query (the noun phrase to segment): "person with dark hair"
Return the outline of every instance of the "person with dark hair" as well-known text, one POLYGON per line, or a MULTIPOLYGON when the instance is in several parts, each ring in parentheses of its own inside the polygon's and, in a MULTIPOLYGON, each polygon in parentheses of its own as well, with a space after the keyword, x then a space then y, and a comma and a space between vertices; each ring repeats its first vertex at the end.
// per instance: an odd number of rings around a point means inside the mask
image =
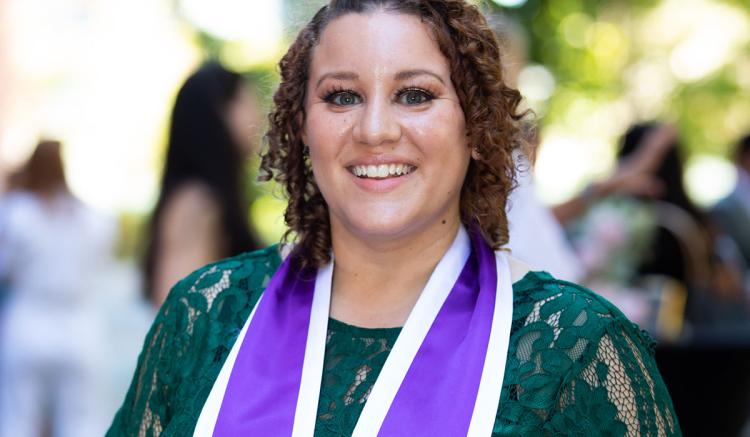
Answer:
POLYGON ((613 174, 592 182, 584 189, 566 201, 551 207, 544 206, 535 192, 531 160, 521 153, 516 153, 518 186, 512 191, 507 208, 510 232, 507 248, 518 258, 554 274, 558 278, 574 282, 586 280, 586 264, 579 257, 565 234, 564 227, 583 217, 590 207, 610 197, 628 196, 651 197, 657 195, 662 184, 653 172, 658 169, 663 156, 672 145, 675 134, 673 127, 664 126, 651 132, 643 140, 643 146, 627 159, 620 160, 613 174))
MULTIPOLYGON (((586 279, 584 266, 567 237, 564 227, 584 215, 589 207, 609 196, 634 195, 652 195, 659 184, 652 175, 674 134, 673 129, 668 126, 653 131, 644 141, 644 145, 636 156, 618 164, 613 174, 592 181, 582 190, 565 201, 553 206, 545 206, 535 190, 534 169, 536 148, 540 140, 538 131, 529 122, 528 137, 532 146, 515 152, 517 185, 511 193, 506 206, 509 229, 509 240, 506 246, 514 256, 563 280, 577 282, 586 279)), ((518 75, 526 63, 529 51, 528 42, 523 29, 513 20, 501 14, 495 14, 488 19, 498 37, 502 50, 502 61, 507 71, 506 80, 510 83, 516 83, 518 75)))
POLYGON ((207 63, 187 79, 179 91, 173 108, 160 194, 150 222, 150 235, 145 258, 145 293, 155 306, 161 305, 172 284, 200 266, 224 258, 260 248, 260 243, 249 226, 243 180, 245 159, 255 150, 255 142, 261 119, 257 109, 257 97, 239 74, 229 71, 217 63, 207 63))
MULTIPOLYGON (((708 219, 693 203, 688 196, 683 183, 683 166, 680 154, 681 148, 677 143, 678 138, 674 137, 674 146, 668 148, 655 172, 655 176, 661 185, 661 193, 653 198, 652 203, 655 207, 658 229, 647 255, 638 269, 640 274, 664 274, 685 284, 692 284, 704 287, 710 283, 711 269, 709 263, 711 248, 711 237, 708 232, 708 219)), ((618 159, 623 160, 633 156, 642 147, 644 136, 661 125, 654 123, 637 124, 630 128, 623 137, 622 145, 618 153, 618 159)))
POLYGON ((737 181, 731 193, 722 199, 712 208, 711 215, 716 222, 736 243, 747 266, 750 266, 750 135, 747 135, 737 143, 734 156, 737 172, 737 181))
MULTIPOLYGON (((597 203, 577 226, 575 244, 587 269, 589 283, 601 290, 605 289, 604 282, 612 285, 612 293, 607 296, 617 302, 619 298, 656 297, 652 309, 642 311, 645 328, 673 340, 682 334, 684 320, 697 324, 711 324, 730 317, 732 311, 742 310, 740 272, 734 255, 724 248, 722 235, 715 230, 708 216, 692 203, 686 192, 683 181, 683 167, 678 136, 674 135, 656 163, 653 172, 656 190, 648 196, 620 195, 597 203), (617 290, 638 291, 618 297, 617 290), (663 320, 656 320, 656 313, 670 316, 663 320)), ((617 159, 620 163, 635 159, 647 148, 651 137, 666 125, 658 123, 645 123, 632 126, 623 136, 617 159)))
POLYGON ((39 143, 26 164, 18 174, 13 190, 0 200, 3 204, 3 224, 0 228, 0 277, 5 278, 9 288, 7 301, 0 316, 0 436, 42 436, 46 425, 55 436, 99 436, 106 426, 97 394, 99 361, 103 343, 97 319, 96 296, 97 290, 96 273, 111 256, 115 226, 73 196, 67 185, 59 141, 45 140, 39 143))
POLYGON ((463 0, 332 0, 303 28, 280 63, 281 82, 275 95, 260 176, 280 182, 289 198, 286 213, 288 245, 272 247, 212 264, 193 273, 173 287, 149 334, 130 390, 107 435, 304 436, 674 435, 681 433, 667 392, 654 363, 651 340, 613 306, 585 288, 533 271, 501 250, 509 238, 504 206, 514 182, 513 151, 522 144, 520 94, 504 82, 498 43, 479 9, 463 0))

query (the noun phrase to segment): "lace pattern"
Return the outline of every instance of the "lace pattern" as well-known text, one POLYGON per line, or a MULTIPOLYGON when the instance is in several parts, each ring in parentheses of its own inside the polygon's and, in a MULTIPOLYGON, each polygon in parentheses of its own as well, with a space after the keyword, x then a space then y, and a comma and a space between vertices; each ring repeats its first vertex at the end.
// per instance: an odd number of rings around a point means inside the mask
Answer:
MULTIPOLYGON (((532 272, 514 285, 514 312, 509 354, 505 370, 504 385, 492 436, 542 435, 663 436, 681 435, 668 393, 653 361, 653 341, 605 300, 582 287, 554 279, 546 273, 532 272)), ((206 398, 240 330, 280 262, 276 246, 210 265, 192 274, 176 285, 157 317, 145 341, 131 387, 107 435, 148 437, 191 435, 206 398)), ((381 369, 401 329, 363 329, 330 320, 315 435, 323 437, 350 435, 381 369)))

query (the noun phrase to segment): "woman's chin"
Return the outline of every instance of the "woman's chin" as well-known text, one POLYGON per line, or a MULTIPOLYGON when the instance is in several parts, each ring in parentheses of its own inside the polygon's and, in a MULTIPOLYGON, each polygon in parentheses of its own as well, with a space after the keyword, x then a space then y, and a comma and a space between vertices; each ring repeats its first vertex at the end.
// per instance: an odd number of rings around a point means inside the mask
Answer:
POLYGON ((373 223, 354 223, 351 229, 353 236, 361 239, 390 240, 396 239, 405 234, 408 228, 407 223, 377 221, 373 223))
MULTIPOLYGON (((376 219, 374 220, 362 220, 358 217, 350 221, 346 226, 348 234, 352 237, 366 243, 393 243, 401 241, 406 243, 414 238, 418 238, 423 233, 429 233, 432 227, 429 224, 431 220, 422 220, 412 217, 407 214, 399 214, 397 213, 392 216, 378 215, 374 214, 367 218, 376 219)), ((335 225, 332 232, 336 232, 335 225)))

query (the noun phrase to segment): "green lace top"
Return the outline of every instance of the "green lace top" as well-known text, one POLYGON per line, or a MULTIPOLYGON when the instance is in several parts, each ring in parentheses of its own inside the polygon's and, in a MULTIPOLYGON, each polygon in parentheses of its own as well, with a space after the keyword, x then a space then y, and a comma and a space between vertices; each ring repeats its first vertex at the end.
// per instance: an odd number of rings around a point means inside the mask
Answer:
MULTIPOLYGON (((513 286, 514 298, 513 321, 508 357, 503 385, 493 436, 574 435, 640 436, 681 435, 670 398, 654 362, 652 340, 601 297, 577 285, 561 281, 541 272, 530 272, 513 286)), ((130 389, 108 432, 107 436, 191 436, 204 403, 225 360, 248 316, 280 262, 276 246, 212 264, 194 272, 175 286, 159 313, 147 336, 130 389)), ((315 436, 321 437, 350 436, 372 386, 400 332, 400 328, 364 329, 330 319, 315 436)))

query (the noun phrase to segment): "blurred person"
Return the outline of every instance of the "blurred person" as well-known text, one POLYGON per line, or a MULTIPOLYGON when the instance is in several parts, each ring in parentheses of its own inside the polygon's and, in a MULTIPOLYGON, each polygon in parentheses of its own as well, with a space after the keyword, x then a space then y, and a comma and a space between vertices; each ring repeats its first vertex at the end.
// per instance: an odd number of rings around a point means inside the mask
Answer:
POLYGON ((256 96, 240 75, 212 62, 206 64, 188 78, 179 91, 173 108, 160 194, 150 221, 150 232, 145 259, 145 294, 156 308, 163 302, 172 284, 190 272, 204 264, 261 247, 260 243, 249 226, 243 180, 246 160, 255 149, 261 121, 256 96))
MULTIPOLYGON (((0 191, 0 234, 2 236, 5 225, 5 201, 4 201, 8 191, 10 191, 7 187, 7 183, 3 183, 3 187, 0 191)), ((2 311, 2 307, 4 303, 8 293, 8 288, 7 279, 0 274, 0 311, 2 311)), ((4 263, 2 251, 0 251, 0 266, 4 263)))
MULTIPOLYGON (((22 170, 9 171, 2 190, 0 193, 0 235, 2 235, 7 224, 7 213, 10 209, 9 206, 13 201, 22 184, 23 172, 22 170)), ((8 291, 8 278, 0 274, 0 309, 7 297, 8 291)), ((3 257, 6 256, 6 251, 0 251, 0 265, 4 265, 3 257)))
MULTIPOLYGON (((684 167, 680 153, 682 149, 679 143, 679 138, 675 136, 673 144, 664 156, 656 171, 656 175, 662 186, 659 194, 653 197, 656 215, 657 233, 652 243, 650 254, 645 257, 638 270, 642 274, 664 274, 679 281, 688 287, 715 297, 731 299, 737 296, 740 286, 738 272, 738 260, 720 246, 724 237, 711 221, 708 215, 694 204, 687 194, 683 181, 684 167)), ((629 159, 642 150, 646 136, 663 125, 656 123, 647 123, 634 126, 626 133, 619 154, 620 161, 629 159)))
POLYGON ((680 435, 680 428, 653 358, 652 341, 613 306, 588 289, 530 269, 501 249, 508 241, 505 204, 514 179, 513 151, 520 145, 521 93, 505 84, 497 41, 477 6, 463 0, 331 0, 303 28, 279 64, 281 79, 267 137, 270 144, 261 161, 264 179, 278 181, 289 195, 285 218, 295 243, 283 250, 275 246, 214 263, 193 272, 172 289, 148 335, 130 389, 107 435, 284 436, 416 435, 445 436, 594 435, 680 435))
POLYGON ((610 176, 590 183, 585 189, 567 201, 556 205, 552 207, 552 212, 558 221, 564 225, 584 214, 594 203, 612 196, 634 196, 644 198, 652 198, 660 195, 663 190, 663 181, 658 172, 666 155, 674 148, 674 142, 677 136, 676 130, 673 126, 665 124, 656 127, 641 138, 638 149, 627 155, 618 157, 615 173, 610 176))
POLYGON ((2 199, 3 225, 0 231, 0 276, 6 279, 9 288, 7 301, 0 315, 0 437, 41 436, 44 428, 54 436, 99 436, 104 428, 96 394, 100 354, 102 344, 95 305, 96 287, 93 280, 103 261, 109 258, 112 247, 112 228, 109 223, 72 195, 67 186, 59 142, 47 140, 40 142, 18 176, 14 189, 2 199))
MULTIPOLYGON (((684 317, 697 324, 712 323, 742 316, 744 305, 741 301, 739 268, 735 259, 726 257, 719 244, 722 240, 705 214, 695 206, 686 193, 683 181, 683 166, 679 150, 679 138, 671 135, 665 152, 657 163, 654 173, 659 183, 656 191, 647 196, 628 195, 615 197, 596 203, 581 221, 574 225, 575 246, 587 270, 587 283, 596 284, 599 290, 613 300, 646 298, 658 307, 641 308, 644 320, 638 320, 647 328, 669 337, 680 336, 684 317)), ((663 128, 664 124, 646 123, 633 126, 624 135, 618 157, 620 163, 633 159, 647 147, 649 136, 663 128)))
POLYGON ((746 265, 750 267, 750 134, 738 141, 735 151, 735 161, 737 172, 737 181, 731 193, 717 203, 712 209, 711 214, 716 222, 736 243, 742 255, 746 265))
MULTIPOLYGON (((532 123, 527 123, 524 129, 527 145, 514 151, 514 159, 516 170, 516 187, 510 192, 506 207, 508 222, 509 240, 506 246, 514 256, 534 267, 548 272, 561 279, 576 282, 583 278, 583 268, 565 234, 564 229, 553 214, 551 209, 537 196, 533 169, 539 140, 538 131, 532 123)), ((496 13, 488 17, 488 21, 496 35, 500 44, 503 70, 509 86, 516 87, 520 72, 527 63, 528 43, 524 30, 513 20, 502 14, 496 13)))
POLYGON ((584 278, 584 269, 573 248, 568 240, 563 227, 558 221, 548 206, 543 203, 536 193, 536 188, 533 177, 533 165, 525 154, 518 152, 515 157, 517 169, 517 187, 510 193, 507 208, 507 213, 509 224, 509 240, 507 246, 513 255, 536 268, 552 273, 555 277, 574 282, 584 278))
MULTIPOLYGON (((538 130, 527 126, 528 147, 516 150, 514 156, 517 174, 516 187, 510 194, 507 206, 509 225, 509 242, 507 246, 515 256, 535 267, 549 272, 561 279, 577 282, 585 279, 585 268, 567 237, 564 226, 585 213, 589 206, 608 196, 622 194, 649 195, 659 186, 652 174, 668 142, 663 139, 671 135, 669 127, 654 133, 648 144, 636 158, 620 164, 613 175, 590 183, 587 188, 565 202, 552 206, 545 205, 537 195, 533 169, 539 141, 538 130)), ((515 85, 520 72, 527 63, 528 43, 524 30, 513 20, 502 14, 493 14, 490 18, 490 23, 501 44, 504 71, 510 85, 515 85)))
MULTIPOLYGON (((536 267, 548 271, 565 280, 576 281, 586 280, 585 266, 566 236, 564 226, 584 214, 591 205, 610 196, 625 195, 653 196, 659 191, 660 183, 653 174, 667 149, 674 134, 673 128, 666 126, 649 135, 643 148, 630 159, 621 161, 612 175, 590 183, 585 189, 567 201, 550 207, 543 204, 536 193, 533 177, 533 162, 528 156, 533 154, 533 148, 523 152, 518 151, 514 156, 517 169, 517 187, 511 192, 508 203, 509 230, 510 236, 508 247, 515 256, 536 267)), ((530 136, 534 144, 538 143, 535 131, 530 136)))
MULTIPOLYGON (((710 243, 707 218, 693 203, 688 196, 683 183, 683 166, 677 137, 674 137, 675 143, 661 161, 657 173, 662 185, 662 194, 653 198, 652 204, 658 206, 657 215, 658 232, 652 241, 649 253, 637 268, 640 274, 664 274, 683 283, 693 283, 708 284, 710 272, 708 265, 710 249, 710 243)), ((642 146, 645 135, 660 125, 651 123, 636 125, 626 132, 618 156, 618 160, 623 160, 635 154, 642 146)))
MULTIPOLYGON (((6 225, 6 206, 8 197, 14 190, 14 185, 18 178, 16 172, 9 171, 7 174, 0 173, 0 200, 0 235, 3 235, 3 230, 6 225)), ((8 283, 7 285, 7 279, 0 274, 0 310, 7 296, 8 283)), ((0 250, 0 265, 2 265, 4 261, 2 259, 3 254, 0 250)))

